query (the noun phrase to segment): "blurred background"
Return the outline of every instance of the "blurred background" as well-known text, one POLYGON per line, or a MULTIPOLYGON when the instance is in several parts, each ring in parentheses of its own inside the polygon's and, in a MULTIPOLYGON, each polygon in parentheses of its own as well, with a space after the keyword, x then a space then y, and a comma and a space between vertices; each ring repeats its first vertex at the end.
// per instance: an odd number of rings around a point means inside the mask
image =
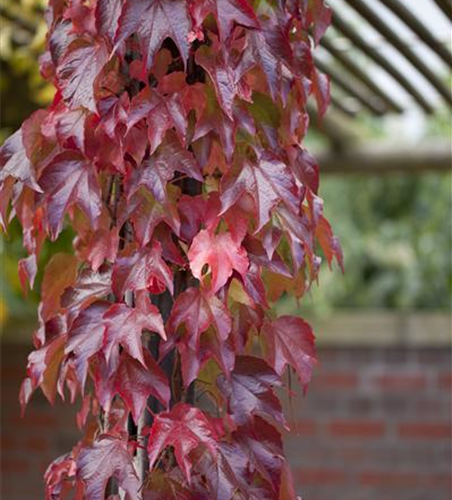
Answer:
MULTIPOLYGON (((330 111, 321 123, 312 110, 311 129, 306 145, 315 154, 322 168, 321 192, 327 214, 343 246, 346 274, 325 268, 318 283, 299 302, 283 298, 278 305, 279 311, 305 315, 312 323, 317 334, 319 365, 306 397, 299 395, 286 405, 294 432, 286 444, 303 500, 451 500, 451 396, 452 390, 451 323, 451 207, 451 126, 452 8, 449 0, 329 0, 334 10, 333 25, 316 53, 319 68, 331 76, 333 95, 330 111)), ((0 315, 1 335, 1 499, 9 500, 43 498, 42 474, 49 462, 72 447, 78 436, 73 415, 79 409, 57 403, 54 410, 39 396, 35 396, 22 420, 17 398, 31 344, 38 298, 36 291, 23 298, 17 274, 17 261, 24 256, 20 228, 14 223, 0 241, 1 275, 0 315)), ((1 34, 1 142, 34 110, 49 103, 54 90, 41 81, 37 62, 45 41, 44 0, 3 0, 0 7, 1 34)), ((72 234, 67 230, 57 242, 44 250, 42 263, 57 251, 71 251, 72 234)))

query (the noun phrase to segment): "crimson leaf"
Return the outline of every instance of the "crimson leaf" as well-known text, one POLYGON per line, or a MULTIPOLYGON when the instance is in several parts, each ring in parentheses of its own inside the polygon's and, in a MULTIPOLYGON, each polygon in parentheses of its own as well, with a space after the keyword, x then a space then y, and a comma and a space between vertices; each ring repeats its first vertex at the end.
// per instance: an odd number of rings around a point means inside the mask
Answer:
POLYGON ((116 48, 133 33, 137 34, 141 44, 144 64, 146 71, 151 67, 155 55, 165 38, 172 38, 179 50, 183 60, 187 60, 189 47, 187 34, 190 30, 190 21, 185 0, 126 0, 120 16, 118 30, 116 34, 116 48))
POLYGON ((314 343, 314 336, 310 325, 300 318, 293 316, 282 316, 273 321, 265 321, 262 331, 267 345, 267 358, 270 364, 280 376, 283 372, 285 367, 289 365, 293 367, 299 377, 301 382, 305 388, 310 381, 312 370, 316 362, 314 343))
POLYGON ((233 30, 235 24, 251 28, 259 28, 259 22, 252 8, 246 0, 202 0, 193 2, 191 6, 193 16, 198 27, 209 13, 213 13, 217 21, 220 37, 222 41, 226 41, 230 36, 233 30))
MULTIPOLYGON (((182 372, 185 386, 189 385, 199 373, 202 362, 200 354, 200 337, 210 326, 214 327, 219 344, 226 350, 225 342, 231 330, 231 318, 225 305, 215 296, 207 295, 198 289, 192 287, 180 294, 175 301, 168 323, 168 329, 173 338, 177 330, 183 323, 187 329, 178 342, 181 354, 182 372)), ((173 343, 168 346, 163 345, 165 353, 173 343)))
POLYGON ((299 198, 294 180, 289 171, 286 165, 270 155, 264 153, 257 164, 246 162, 237 177, 233 178, 225 179, 223 183, 221 199, 222 203, 222 214, 236 203, 241 196, 246 193, 250 194, 254 201, 257 218, 258 221, 256 231, 258 231, 269 221, 272 208, 282 201, 294 212, 298 211, 299 198))
POLYGON ((105 327, 103 317, 109 307, 109 303, 105 301, 99 301, 84 309, 77 317, 68 333, 68 340, 65 350, 65 354, 71 354, 74 359, 74 363, 78 380, 82 390, 83 391, 88 371, 88 366, 90 358, 95 354, 102 349, 105 327))
POLYGON ((171 271, 162 258, 161 253, 161 246, 155 242, 151 248, 147 247, 129 256, 118 258, 113 268, 112 280, 114 293, 119 300, 123 298, 125 291, 136 291, 148 289, 161 293, 166 287, 173 294, 173 284, 171 271))
POLYGON ((248 268, 249 263, 245 249, 234 240, 229 233, 222 233, 218 235, 214 235, 210 232, 206 230, 201 230, 193 240, 188 255, 190 262, 190 267, 194 276, 203 282, 207 273, 203 273, 203 268, 207 264, 212 275, 211 292, 215 293, 224 285, 235 269, 243 278, 248 268))
POLYGON ((272 389, 273 386, 280 386, 281 382, 279 377, 267 364, 264 360, 255 357, 247 356, 241 356, 236 358, 235 367, 228 380, 224 375, 220 375, 217 383, 222 393, 228 402, 229 412, 236 423, 240 425, 244 424, 255 415, 263 416, 271 420, 275 420, 281 424, 285 423, 280 402, 276 395, 272 389))
POLYGON ((64 98, 74 107, 82 106, 96 113, 96 106, 94 97, 95 83, 97 77, 104 66, 107 62, 109 56, 107 47, 103 41, 95 41, 89 42, 85 40, 79 39, 70 44, 65 53, 58 66, 57 76, 64 98))
POLYGON ((124 304, 117 303, 111 306, 104 315, 105 331, 104 349, 108 360, 113 349, 120 345, 134 358, 141 362, 144 367, 145 365, 141 336, 143 328, 151 331, 158 332, 163 339, 166 339, 162 318, 157 308, 151 304, 150 299, 144 294, 138 294, 136 301, 136 307, 132 308, 124 304))
POLYGON ((148 399, 150 395, 154 396, 166 406, 168 406, 171 395, 169 384, 167 378, 162 370, 148 353, 145 351, 145 362, 144 366, 131 357, 126 352, 122 352, 116 374, 114 386, 116 391, 123 399, 132 412, 133 419, 137 423, 146 405, 148 399))
POLYGON ((170 412, 160 413, 155 419, 150 431, 148 449, 150 468, 152 468, 161 452, 168 446, 173 446, 176 460, 183 471, 188 480, 190 480, 190 473, 192 465, 188 455, 202 443, 215 457, 216 453, 217 433, 203 412, 199 409, 183 403, 179 403, 174 406, 170 412))
POLYGON ((77 476, 83 483, 85 487, 84 495, 87 500, 104 500, 105 496, 105 491, 108 480, 112 477, 116 478, 121 489, 128 494, 131 499, 137 498, 139 487, 139 481, 133 465, 132 458, 127 449, 127 442, 112 436, 106 435, 101 435, 93 444, 91 447, 83 447, 80 452, 76 460, 77 472, 77 476))
POLYGON ((75 203, 85 212, 93 227, 96 227, 102 208, 101 196, 96 174, 92 164, 80 153, 68 151, 57 156, 45 169, 40 178, 40 184, 46 193, 47 211, 47 220, 50 234, 54 240, 62 230, 63 218, 69 207, 75 203))

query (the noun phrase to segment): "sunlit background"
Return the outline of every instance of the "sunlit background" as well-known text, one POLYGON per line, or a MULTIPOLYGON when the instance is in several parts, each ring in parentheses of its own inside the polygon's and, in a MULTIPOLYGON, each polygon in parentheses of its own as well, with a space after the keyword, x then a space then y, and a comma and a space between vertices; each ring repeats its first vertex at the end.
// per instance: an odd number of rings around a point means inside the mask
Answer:
MULTIPOLYGON (((307 396, 287 405, 296 435, 287 444, 303 500, 450 500, 451 482, 451 314, 451 111, 446 102, 430 82, 375 28, 345 0, 330 0, 330 4, 365 42, 371 52, 363 52, 333 24, 327 35, 327 45, 317 49, 319 65, 346 81, 358 95, 332 80, 333 105, 323 123, 312 112, 312 127, 305 144, 321 161, 321 195, 325 202, 325 211, 341 241, 345 259, 345 274, 325 268, 318 283, 299 301, 282 297, 277 308, 307 316, 314 326, 318 338, 320 366, 307 396), (369 87, 347 71, 337 54, 356 64, 378 88, 400 108, 401 113, 385 109, 369 87), (405 88, 369 55, 377 52, 410 81, 433 111, 428 114, 405 88)), ((72 409, 49 410, 46 403, 36 397, 25 420, 19 420, 18 386, 24 374, 36 313, 40 275, 34 292, 24 299, 17 274, 17 261, 24 256, 19 225, 13 223, 8 235, 3 235, 0 243, 1 265, 0 317, 2 350, 2 499, 13 500, 43 498, 42 474, 45 464, 71 447, 76 438, 72 409)), ((38 59, 45 41, 44 0, 3 0, 1 10, 1 142, 34 110, 51 102, 53 91, 39 76, 38 59)), ((427 64, 447 90, 451 90, 450 66, 380 0, 362 0, 398 37, 402 43, 427 64)), ((451 49, 451 22, 440 0, 399 0, 450 53, 451 49)), ((43 249, 40 269, 52 254, 62 250, 71 251, 73 234, 67 228, 56 243, 43 249)))

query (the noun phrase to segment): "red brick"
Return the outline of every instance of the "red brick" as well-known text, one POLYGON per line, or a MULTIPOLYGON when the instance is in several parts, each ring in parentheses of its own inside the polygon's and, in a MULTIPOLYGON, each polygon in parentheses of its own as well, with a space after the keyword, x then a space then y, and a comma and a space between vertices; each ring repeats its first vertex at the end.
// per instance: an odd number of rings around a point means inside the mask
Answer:
POLYGON ((438 377, 438 384, 439 388, 444 389, 448 391, 452 391, 452 373, 447 373, 449 374, 440 374, 438 377))
POLYGON ((2 452, 11 451, 12 451, 17 448, 17 442, 15 438, 13 436, 4 434, 1 437, 1 443, 0 448, 2 452))
POLYGON ((9 418, 12 424, 22 427, 35 428, 35 427, 44 428, 51 428, 54 430, 58 423, 58 419, 56 415, 54 410, 50 407, 48 411, 42 411, 30 410, 26 411, 25 415, 22 419, 19 414, 9 418))
POLYGON ((4 457, 6 458, 2 458, 1 464, 1 468, 2 474, 9 473, 22 473, 26 472, 29 468, 29 464, 26 460, 9 458, 4 457))
POLYGON ((343 459, 345 463, 356 462, 362 462, 362 460, 366 457, 366 453, 364 449, 365 448, 358 445, 360 447, 356 448, 350 448, 352 449, 346 448, 342 449, 340 454, 343 459))
POLYGON ((435 423, 403 423, 398 426, 398 435, 403 438, 436 439, 451 438, 451 424, 435 423))
POLYGON ((445 488, 450 488, 452 485, 452 473, 447 474, 445 473, 441 474, 437 473, 438 474, 432 474, 427 476, 426 481, 425 481, 429 488, 436 488, 440 489, 445 488))
POLYGON ((30 451, 33 451, 41 453, 49 450, 49 444, 48 440, 38 436, 34 436, 28 438, 25 443, 25 448, 30 451))
POLYGON ((329 425, 329 432, 332 436, 339 437, 375 438, 383 436, 385 432, 385 424, 381 421, 359 420, 334 420, 329 425))
POLYGON ((417 390, 426 388, 427 381, 425 376, 421 374, 386 374, 384 375, 376 376, 374 380, 377 386, 385 390, 417 390))
POLYGON ((292 436, 313 435, 317 433, 318 424, 314 420, 302 419, 297 420, 289 421, 290 433, 292 436))
POLYGON ((12 365, 8 366, 3 364, 0 370, 0 376, 2 381, 2 385, 7 383, 11 383, 18 384, 26 375, 26 370, 24 365, 12 365))
POLYGON ((342 372, 331 372, 327 373, 319 373, 314 377, 313 382, 313 386, 317 389, 353 389, 357 387, 358 383, 358 378, 356 373, 342 372))
POLYGON ((419 475, 415 473, 395 472, 381 472, 371 471, 369 472, 364 472, 359 475, 359 482, 364 486, 374 487, 399 488, 403 488, 414 489, 419 483, 420 479, 419 475))
POLYGON ((338 485, 346 482, 347 478, 346 474, 342 469, 321 467, 315 468, 305 468, 295 471, 294 475, 297 481, 301 486, 309 484, 320 485, 338 485))

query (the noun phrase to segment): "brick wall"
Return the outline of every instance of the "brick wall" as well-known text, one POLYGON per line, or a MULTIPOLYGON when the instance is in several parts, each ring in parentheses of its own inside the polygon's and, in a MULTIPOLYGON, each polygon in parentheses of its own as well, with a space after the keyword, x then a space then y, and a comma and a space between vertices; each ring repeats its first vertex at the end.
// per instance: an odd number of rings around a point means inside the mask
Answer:
MULTIPOLYGON (((287 449, 304 500, 451 500, 451 470, 451 352, 443 348, 408 348, 382 347, 376 348, 326 347, 319 350, 320 365, 306 397, 297 397, 287 409, 295 433, 287 441, 287 449)), ((21 346, 2 345, 1 383, 1 496, 2 500, 26 500, 43 498, 42 474, 49 461, 69 449, 78 438, 74 420, 74 408, 58 403, 54 412, 40 396, 34 398, 24 419, 20 419, 17 398, 19 384, 24 372, 27 349, 21 346)))
POLYGON ((65 405, 58 401, 52 409, 46 399, 37 391, 28 407, 24 418, 20 418, 20 409, 18 401, 18 395, 20 384, 25 374, 26 361, 29 349, 21 345, 2 344, 0 372, 1 376, 1 490, 0 500, 44 500, 43 474, 48 464, 55 458, 68 451, 81 438, 75 423, 75 414, 78 408, 72 408, 70 404, 65 405))
POLYGON ((300 397, 293 403, 292 424, 297 436, 287 439, 287 450, 304 500, 451 500, 451 392, 452 386, 451 363, 451 350, 442 348, 408 348, 382 347, 378 348, 328 347, 318 352, 321 363, 305 398, 300 397))

